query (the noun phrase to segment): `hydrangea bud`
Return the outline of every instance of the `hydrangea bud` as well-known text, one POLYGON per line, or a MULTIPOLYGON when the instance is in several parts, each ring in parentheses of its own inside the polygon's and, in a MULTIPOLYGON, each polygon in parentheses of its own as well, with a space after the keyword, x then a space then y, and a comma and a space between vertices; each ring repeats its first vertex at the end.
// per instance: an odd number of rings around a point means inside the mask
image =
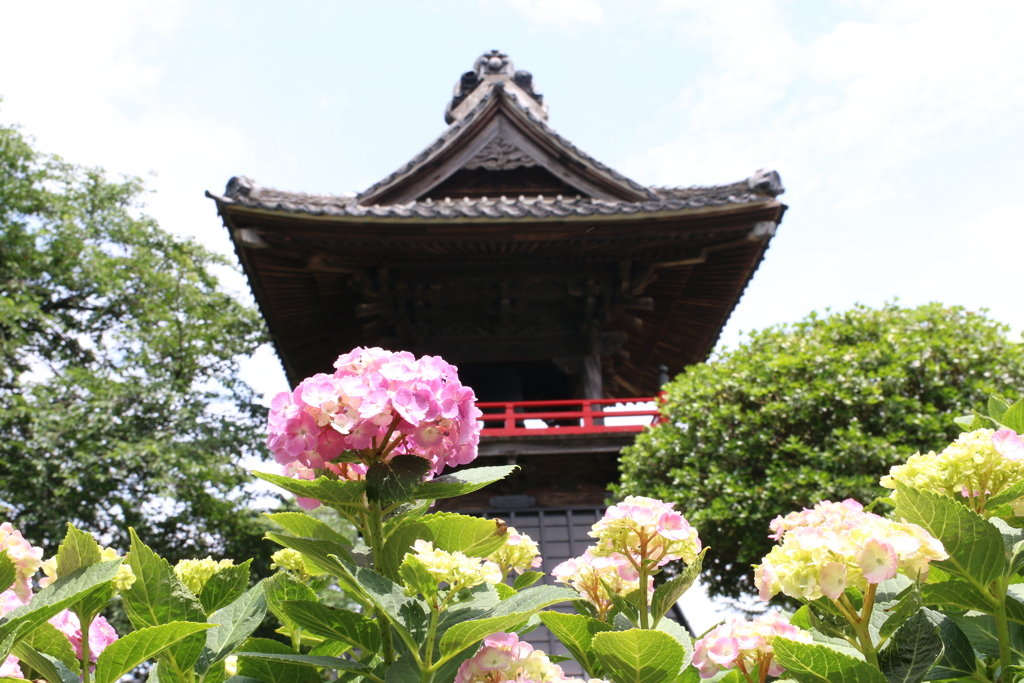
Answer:
POLYGON ((227 568, 234 566, 233 560, 228 559, 216 561, 209 557, 203 559, 191 559, 179 561, 173 569, 176 575, 189 589, 197 597, 202 591, 206 584, 213 575, 227 568))
POLYGON ((16 577, 13 585, 1 587, 5 590, 9 588, 14 590, 26 603, 32 593, 31 579, 42 565, 42 548, 32 546, 23 537, 20 531, 14 529, 10 523, 5 522, 0 525, 0 550, 5 551, 14 564, 16 571, 16 577))
POLYGON ((760 672, 767 671, 767 675, 778 677, 785 671, 773 658, 773 642, 777 636, 809 644, 813 640, 809 633, 791 624, 777 612, 771 612, 749 621, 733 618, 711 630, 694 643, 693 664, 698 670, 701 678, 708 679, 725 670, 738 669, 748 675, 756 668, 760 672))
MULTIPOLYGON (((881 478, 880 485, 895 490, 898 481, 912 488, 934 492, 964 503, 980 513, 984 513, 985 500, 1024 480, 1024 444, 1017 433, 1009 429, 980 429, 967 433, 963 433, 951 444, 940 453, 915 454, 903 465, 891 467, 890 474, 881 478)), ((1024 499, 1019 499, 1013 507, 1015 514, 1024 513, 1024 499)), ((892 498, 898 496, 894 490, 892 498)))
MULTIPOLYGON (((613 605, 607 591, 609 590, 622 597, 639 588, 639 574, 626 557, 618 553, 597 557, 592 552, 593 548, 588 548, 582 556, 562 562, 552 570, 552 575, 555 580, 569 585, 596 608, 602 620, 613 605)), ((654 588, 653 577, 648 576, 648 593, 653 593, 654 588)))
POLYGON ((627 496, 622 502, 609 508, 598 522, 594 524, 589 534, 599 540, 593 551, 594 556, 606 556, 618 553, 631 557, 638 565, 642 561, 653 567, 661 566, 673 560, 681 559, 688 564, 693 563, 701 548, 701 543, 697 532, 674 508, 673 504, 650 498, 638 496, 627 496))
POLYGON ((469 557, 459 551, 450 553, 433 547, 431 542, 419 539, 413 543, 413 553, 407 553, 404 558, 415 558, 439 584, 447 583, 450 590, 457 591, 485 583, 495 584, 501 582, 502 577, 500 568, 493 562, 479 558, 469 557))
MULTIPOLYGON (((334 375, 319 374, 304 380, 293 392, 282 392, 273 398, 268 423, 268 446, 290 477, 311 478, 312 471, 325 468, 345 451, 355 452, 364 462, 330 469, 340 477, 351 479, 363 478, 366 472, 365 466, 387 455, 409 454, 427 458, 435 475, 447 466, 467 464, 476 458, 480 427, 478 420, 482 413, 476 408, 474 391, 460 383, 456 369, 439 357, 425 356, 419 359, 407 352, 394 353, 378 348, 358 348, 337 358, 334 375)), ((307 500, 306 505, 319 504, 307 500)))
POLYGON ((813 600, 822 597, 838 599, 848 586, 865 590, 869 584, 877 584, 901 572, 913 578, 926 577, 930 561, 948 559, 942 543, 918 525, 890 520, 864 511, 852 500, 838 504, 826 501, 811 508, 772 521, 773 537, 781 540, 755 569, 755 582, 762 600, 768 600, 780 591, 794 599, 813 600))
POLYGON ((510 570, 515 570, 519 575, 532 568, 541 567, 542 561, 537 543, 528 535, 520 533, 513 527, 507 527, 507 532, 505 536, 506 543, 487 558, 499 566, 503 575, 507 576, 510 570))
POLYGON ((541 683, 561 683, 568 680, 559 666, 550 662, 546 654, 533 648, 529 643, 520 641, 515 633, 496 633, 484 639, 481 649, 472 657, 463 662, 453 683, 500 683, 507 681, 541 683))

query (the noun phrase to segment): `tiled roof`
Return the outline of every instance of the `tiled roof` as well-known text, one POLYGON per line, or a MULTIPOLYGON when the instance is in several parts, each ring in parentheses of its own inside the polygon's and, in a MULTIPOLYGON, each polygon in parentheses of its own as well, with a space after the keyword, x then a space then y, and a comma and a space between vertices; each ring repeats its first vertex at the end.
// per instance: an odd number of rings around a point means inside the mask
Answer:
POLYGON ((402 204, 363 206, 355 195, 330 195, 289 192, 262 187, 247 177, 235 177, 230 180, 223 196, 206 194, 221 203, 255 209, 321 216, 394 219, 492 219, 557 218, 662 213, 769 201, 784 191, 777 173, 773 171, 760 171, 749 179, 726 185, 683 188, 646 188, 651 198, 642 202, 608 201, 578 196, 494 197, 414 201, 402 204))

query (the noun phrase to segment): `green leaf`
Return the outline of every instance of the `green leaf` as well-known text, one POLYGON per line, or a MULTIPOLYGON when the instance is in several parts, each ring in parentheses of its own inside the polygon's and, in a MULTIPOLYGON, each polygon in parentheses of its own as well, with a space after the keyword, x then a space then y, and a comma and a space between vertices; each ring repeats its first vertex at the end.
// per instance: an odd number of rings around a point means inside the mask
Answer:
POLYGON ((205 648, 195 667, 196 673, 203 674, 226 658, 258 628, 266 615, 267 605, 263 584, 257 584, 228 605, 210 615, 210 621, 217 624, 206 633, 205 648))
POLYGON ((692 585, 700 573, 703 559, 708 548, 704 548, 692 564, 688 565, 675 577, 656 588, 651 599, 650 611, 655 626, 665 616, 692 585))
POLYGON ((784 675, 801 683, 888 683, 884 675, 877 669, 863 661, 841 653, 824 645, 803 643, 776 637, 772 645, 778 661, 786 670, 784 675))
POLYGON ((438 590, 437 581, 422 562, 416 556, 410 555, 403 562, 400 569, 401 580, 406 585, 429 600, 437 594, 438 590))
POLYGON ((57 576, 63 576, 81 568, 96 564, 102 560, 102 549, 90 534, 80 530, 68 523, 68 529, 56 555, 57 570, 57 576))
POLYGON ((449 512, 441 512, 422 517, 420 521, 431 530, 435 547, 450 553, 459 551, 470 557, 486 557, 506 544, 506 531, 503 523, 499 523, 495 520, 458 514, 449 512))
POLYGON ((974 649, 966 635, 952 619, 935 611, 925 609, 924 612, 930 621, 938 626, 943 645, 943 652, 929 673, 928 678, 932 680, 951 679, 963 677, 972 677, 977 669, 978 663, 974 649))
POLYGON ((420 539, 433 542, 433 535, 431 529, 426 525, 417 520, 408 522, 397 528, 386 541, 383 551, 380 572, 393 580, 398 580, 400 568, 406 554, 412 551, 412 546, 415 541, 420 539))
POLYGON ((26 645, 24 641, 14 646, 13 654, 19 658, 23 664, 27 664, 50 683, 80 683, 80 676, 76 672, 81 669, 76 659, 75 663, 74 672, 64 662, 57 658, 41 652, 34 648, 26 645))
POLYGON ((9 555, 8 551, 0 552, 0 586, 4 587, 0 592, 9 589, 14 583, 17 577, 17 570, 15 565, 9 555))
POLYGON ((878 653, 879 667, 890 683, 918 683, 924 679, 943 651, 943 644, 938 626, 930 620, 923 611, 918 611, 894 632, 884 648, 878 653))
POLYGON ((632 629, 619 632, 603 632, 595 634, 592 641, 594 651, 601 666, 616 683, 673 683, 682 670, 685 653, 683 646, 668 634, 659 631, 632 629))
POLYGON ((368 668, 365 664, 338 657, 307 655, 302 655, 290 650, 286 652, 277 653, 239 652, 237 656, 250 659, 289 664, 295 664, 306 667, 316 667, 328 669, 359 670, 367 670, 368 668))
POLYGON ((639 626, 639 612, 640 608, 630 600, 623 596, 621 596, 602 578, 601 583, 613 605, 616 611, 627 619, 634 626, 639 626))
POLYGON ((384 522, 384 533, 385 539, 389 538, 398 528, 407 523, 415 521, 428 512, 433 503, 431 500, 414 500, 399 506, 390 515, 384 522))
POLYGON ((415 494, 415 498, 433 500, 461 496, 478 490, 492 483, 500 481, 517 468, 513 465, 508 466, 497 466, 479 467, 444 475, 433 479, 420 485, 415 494))
POLYGON ((268 654, 280 656, 295 655, 294 651, 283 643, 273 640, 261 638, 250 638, 243 645, 238 655, 238 675, 256 679, 262 683, 321 683, 321 678, 315 669, 304 663, 289 662, 264 658, 268 654))
POLYGON ((366 488, 366 481, 343 481, 333 480, 326 477, 320 477, 312 481, 302 480, 275 474, 258 472, 252 472, 253 475, 263 480, 276 485, 297 496, 313 498, 330 507, 340 510, 346 508, 363 508, 362 495, 366 488))
POLYGON ((51 624, 45 622, 35 627, 14 649, 14 653, 18 655, 19 647, 23 645, 61 661, 66 667, 77 674, 80 669, 80 664, 73 648, 66 635, 51 624))
POLYGON ((988 613, 994 613, 995 606, 992 599, 975 586, 964 579, 953 578, 939 583, 927 583, 922 585, 922 602, 926 605, 934 606, 944 609, 961 610, 976 610, 988 613))
POLYGON ((517 594, 517 592, 514 588, 503 583, 494 584, 494 589, 502 600, 507 599, 517 594))
POLYGON ((972 411, 972 413, 967 415, 961 416, 954 418, 954 422, 962 428, 966 433, 990 426, 990 422, 976 411, 972 411))
POLYGON ((526 613, 530 614, 555 604, 579 599, 579 594, 571 589, 547 585, 541 585, 519 591, 516 595, 502 601, 491 610, 490 616, 514 613, 526 613))
POLYGON ((203 609, 207 614, 211 614, 238 599, 249 588, 249 569, 252 559, 238 565, 221 569, 211 576, 198 596, 203 609))
POLYGON ((538 582, 544 575, 544 572, 532 571, 526 571, 515 578, 512 588, 517 591, 522 590, 531 586, 538 582))
POLYGON ((663 618, 658 624, 655 630, 666 633, 672 637, 683 646, 685 655, 683 661, 683 667, 687 666, 691 662, 693 653, 693 642, 688 632, 679 624, 670 618, 663 618))
POLYGON ((430 461, 414 455, 398 455, 388 461, 379 461, 371 464, 366 473, 366 489, 369 499, 383 503, 404 502, 412 500, 430 469, 430 461))
POLYGON ((294 536, 332 541, 344 545, 350 544, 349 540, 342 534, 338 532, 325 523, 304 513, 294 512, 283 512, 264 515, 273 522, 294 536))
POLYGON ((343 568, 344 563, 355 564, 346 546, 331 541, 294 537, 270 532, 265 537, 285 547, 300 552, 303 556, 308 568, 317 573, 325 573, 340 579, 346 575, 347 570, 343 568))
POLYGON ((604 678, 604 672, 592 647, 593 637, 598 633, 612 630, 611 626, 598 620, 583 616, 549 611, 538 614, 540 619, 568 650, 572 656, 583 668, 590 678, 604 678))
MULTIPOLYGON (((123 603, 129 619, 137 629, 152 627, 180 621, 203 623, 207 620, 200 602, 176 575, 168 562, 159 556, 139 539, 134 530, 130 530, 131 543, 128 561, 136 580, 128 590, 122 592, 123 603)), ((160 659, 170 664, 165 674, 192 669, 204 650, 205 636, 197 633, 174 643, 161 654, 160 659)))
POLYGON ((140 664, 186 638, 210 628, 209 624, 186 622, 173 622, 167 624, 139 629, 120 638, 105 649, 99 656, 96 664, 95 683, 113 683, 140 664))
POLYGON ((121 564, 121 559, 91 565, 75 571, 58 579, 35 595, 30 602, 11 611, 0 620, 0 643, 11 637, 11 644, 27 636, 36 627, 90 594, 99 586, 112 580, 121 564))
POLYGON ((1024 398, 1021 398, 1007 409, 997 421, 1003 425, 1019 433, 1024 433, 1024 398))
POLYGON ((963 505, 936 493, 911 488, 897 481, 897 515, 910 522, 918 524, 941 541, 950 557, 945 561, 934 563, 943 568, 984 585, 1003 575, 1006 564, 1006 560, 1002 536, 997 528, 963 505))
POLYGON ((513 630, 517 626, 526 622, 530 617, 532 613, 511 613, 463 622, 450 627, 440 639, 439 648, 443 657, 453 655, 477 643, 486 637, 494 633, 513 630))
POLYGON ((381 635, 378 623, 362 615, 347 610, 333 609, 319 602, 303 600, 282 602, 280 606, 289 620, 313 634, 325 638, 343 641, 361 650, 364 654, 378 652, 381 647, 381 635))
POLYGON ((887 638, 912 616, 920 611, 922 604, 921 584, 910 580, 905 576, 897 574, 896 576, 879 584, 876 594, 875 606, 871 616, 871 625, 882 639, 887 638))
POLYGON ((993 396, 989 396, 987 404, 988 415, 998 423, 1010 406, 1003 400, 993 396))
POLYGON ((986 509, 990 511, 997 506, 1011 503, 1021 498, 1024 498, 1024 480, 1013 485, 1001 492, 988 498, 986 502, 986 509))
POLYGON ((297 625, 292 621, 283 607, 284 603, 294 601, 305 601, 316 602, 319 596, 306 584, 287 572, 279 572, 262 582, 269 610, 292 632, 297 625))

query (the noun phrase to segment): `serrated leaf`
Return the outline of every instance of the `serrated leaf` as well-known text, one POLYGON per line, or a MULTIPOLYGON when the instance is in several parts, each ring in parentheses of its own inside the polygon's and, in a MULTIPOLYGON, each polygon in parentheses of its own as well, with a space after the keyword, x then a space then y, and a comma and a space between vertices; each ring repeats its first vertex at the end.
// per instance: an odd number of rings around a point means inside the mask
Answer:
POLYGON ((824 645, 803 643, 777 637, 773 643, 773 648, 778 661, 786 670, 784 675, 801 683, 888 683, 884 675, 877 669, 863 661, 841 653, 824 645))
POLYGON ((121 559, 103 562, 79 569, 66 576, 61 577, 35 595, 28 604, 16 608, 0 619, 0 643, 10 638, 10 644, 4 643, 8 648, 16 642, 26 636, 36 627, 91 593, 99 586, 112 580, 121 564, 121 559))
POLYGON ((385 539, 389 539, 392 533, 405 524, 417 520, 429 511, 432 505, 432 501, 428 500, 415 500, 401 505, 393 511, 385 521, 383 526, 385 539))
POLYGON ((986 508, 989 510, 1000 505, 1011 503, 1021 498, 1024 498, 1024 480, 1013 485, 1001 492, 988 498, 986 502, 986 508))
POLYGON ((80 669, 80 663, 70 642, 64 633, 51 624, 45 622, 35 627, 14 649, 16 655, 18 651, 18 646, 23 645, 61 661, 64 665, 77 674, 80 669))
POLYGON ((265 638, 250 638, 243 645, 238 655, 238 675, 256 679, 261 683, 321 683, 321 678, 314 667, 304 664, 266 659, 261 655, 295 655, 294 651, 283 643, 265 638))
POLYGON ((944 609, 950 609, 963 611, 972 610, 993 613, 996 607, 992 599, 975 586, 964 579, 954 578, 940 583, 927 583, 922 586, 922 602, 926 605, 934 606, 944 609))
POLYGON ((657 624, 679 600, 685 592, 689 589, 700 574, 703 559, 708 548, 704 548, 696 558, 694 562, 687 566, 675 577, 656 588, 651 599, 650 609, 653 625, 657 624))
POLYGON ((398 580, 400 568, 407 553, 411 552, 413 543, 417 540, 433 541, 433 535, 430 527, 417 520, 408 522, 396 529, 386 541, 383 551, 380 572, 393 580, 398 580))
POLYGON ((596 633, 592 639, 593 649, 601 666, 616 683, 673 683, 682 670, 685 654, 683 646, 668 634, 659 631, 633 629, 626 631, 596 633))
POLYGON ((620 595, 602 578, 601 583, 617 614, 622 616, 628 620, 633 626, 639 626, 639 608, 631 601, 620 595))
POLYGON ((688 632, 679 624, 670 618, 663 618, 658 624, 655 630, 661 631, 671 636, 683 646, 685 655, 683 661, 684 667, 689 665, 692 659, 693 651, 693 642, 688 632))
POLYGON ((167 624, 139 629, 122 637, 104 649, 97 659, 95 677, 95 683, 113 683, 143 662, 155 656, 169 647, 193 635, 210 628, 209 624, 186 622, 173 622, 167 624))
POLYGON ((498 603, 491 611, 490 615, 494 616, 513 613, 527 613, 531 614, 540 610, 558 603, 578 599, 579 595, 572 589, 547 585, 533 587, 520 591, 515 595, 498 603))
POLYGON ((510 613, 476 620, 466 621, 454 625, 445 632, 440 641, 439 648, 443 657, 453 655, 479 642, 484 638, 494 633, 513 630, 516 626, 525 622, 530 618, 531 613, 510 613))
POLYGON ((1003 415, 1008 410, 1009 406, 1005 401, 993 396, 989 396, 987 403, 987 410, 990 417, 998 422, 1003 415))
POLYGON ((544 572, 532 571, 526 571, 515 578, 512 588, 517 591, 522 590, 531 586, 538 582, 544 575, 544 572))
POLYGON ((370 465, 366 474, 366 492, 370 500, 383 503, 407 502, 413 499, 417 490, 423 482, 424 476, 430 471, 430 461, 414 455, 398 455, 387 461, 379 461, 370 465))
POLYGON ((948 617, 935 611, 925 609, 924 612, 928 619, 939 628, 939 634, 943 644, 943 652, 927 676, 931 680, 951 679, 963 677, 973 677, 978 667, 978 661, 973 648, 968 638, 954 621, 948 617))
POLYGON ((250 559, 239 565, 220 569, 209 578, 198 597, 205 613, 211 614, 233 602, 246 592, 249 587, 249 568, 252 560, 250 559))
POLYGON ((329 541, 289 536, 271 532, 266 534, 266 538, 285 547, 300 552, 303 556, 308 568, 316 573, 325 573, 338 578, 344 577, 347 570, 343 568, 343 563, 355 564, 347 547, 340 544, 329 541))
POLYGON ((340 640, 360 649, 364 654, 378 652, 381 647, 381 636, 379 624, 363 615, 346 610, 334 609, 315 601, 284 601, 280 607, 291 621, 311 633, 324 638, 340 640))
POLYGON ((934 563, 947 570, 985 585, 1003 575, 1006 564, 1003 540, 999 530, 979 515, 961 504, 935 493, 911 488, 897 481, 897 515, 910 522, 920 525, 943 543, 950 559, 934 563))
POLYGON ((566 647, 573 657, 583 668, 590 678, 603 678, 605 674, 592 647, 593 637, 598 633, 613 630, 610 625, 592 618, 579 615, 567 614, 551 611, 541 612, 538 616, 543 623, 559 640, 566 647))
POLYGON ((439 588, 436 580, 423 563, 416 556, 410 555, 403 562, 399 571, 402 583, 429 600, 437 594, 439 588))
MULTIPOLYGON (((22 642, 15 645, 13 652, 23 663, 31 667, 49 683, 80 683, 80 678, 78 674, 73 672, 64 662, 57 658, 46 654, 22 642)), ((75 671, 79 671, 80 667, 76 659, 75 664, 75 671)))
POLYGON ((265 516, 293 536, 333 541, 343 545, 350 544, 350 540, 327 524, 304 513, 294 512, 267 513, 265 516))
POLYGON ((292 651, 279 653, 264 653, 247 651, 238 653, 237 656, 252 659, 288 664, 294 664, 306 667, 316 667, 328 669, 355 670, 368 670, 366 665, 343 658, 324 656, 305 655, 297 654, 292 651))
POLYGON ((920 610, 896 630, 883 649, 878 653, 879 667, 890 683, 921 683, 944 650, 938 627, 920 610))
POLYGON ((217 625, 207 631, 205 647, 195 667, 196 673, 203 674, 226 658, 258 628, 266 615, 267 603, 262 584, 257 584, 228 605, 210 615, 210 621, 217 625))
POLYGON ((297 625, 291 621, 283 607, 284 602, 299 601, 307 601, 316 602, 319 596, 306 584, 287 572, 279 572, 262 582, 262 587, 270 610, 291 632, 297 625))
POLYGON ((333 480, 326 477, 320 477, 314 480, 301 480, 275 474, 259 472, 251 472, 254 476, 273 484, 297 496, 311 498, 318 500, 324 504, 335 509, 364 508, 362 497, 366 487, 366 481, 345 481, 333 480))
POLYGON ((9 555, 7 550, 3 550, 0 554, 0 586, 4 586, 0 592, 9 589, 14 583, 17 577, 17 570, 15 565, 9 555))
POLYGON ((415 494, 416 499, 434 500, 461 496, 478 490, 492 483, 499 481, 515 470, 517 466, 497 466, 479 467, 444 475, 433 479, 420 485, 415 494))
POLYGON ((64 576, 78 569, 96 564, 102 560, 102 549, 90 534, 80 530, 68 523, 68 528, 64 538, 58 549, 56 560, 57 565, 56 570, 58 576, 64 576))
POLYGON ((1019 433, 1024 433, 1024 398, 1021 398, 1009 407, 997 420, 1001 424, 1019 433))
POLYGON ((499 524, 496 520, 479 517, 474 517, 448 512, 441 512, 422 517, 419 521, 430 529, 435 547, 448 552, 461 552, 470 557, 486 557, 506 544, 506 532, 503 524, 499 524))

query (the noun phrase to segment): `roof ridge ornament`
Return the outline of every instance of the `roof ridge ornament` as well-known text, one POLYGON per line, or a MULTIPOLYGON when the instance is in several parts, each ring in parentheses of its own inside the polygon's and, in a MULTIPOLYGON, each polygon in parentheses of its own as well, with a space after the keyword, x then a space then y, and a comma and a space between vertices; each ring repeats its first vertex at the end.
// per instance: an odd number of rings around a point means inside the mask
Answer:
POLYGON ((464 73, 454 86, 452 99, 445 108, 445 123, 452 124, 460 120, 492 90, 501 89, 542 121, 546 121, 548 117, 548 108, 543 102, 543 96, 534 90, 533 77, 530 72, 522 70, 516 71, 508 55, 500 50, 491 50, 484 53, 474 62, 473 69, 464 73))

